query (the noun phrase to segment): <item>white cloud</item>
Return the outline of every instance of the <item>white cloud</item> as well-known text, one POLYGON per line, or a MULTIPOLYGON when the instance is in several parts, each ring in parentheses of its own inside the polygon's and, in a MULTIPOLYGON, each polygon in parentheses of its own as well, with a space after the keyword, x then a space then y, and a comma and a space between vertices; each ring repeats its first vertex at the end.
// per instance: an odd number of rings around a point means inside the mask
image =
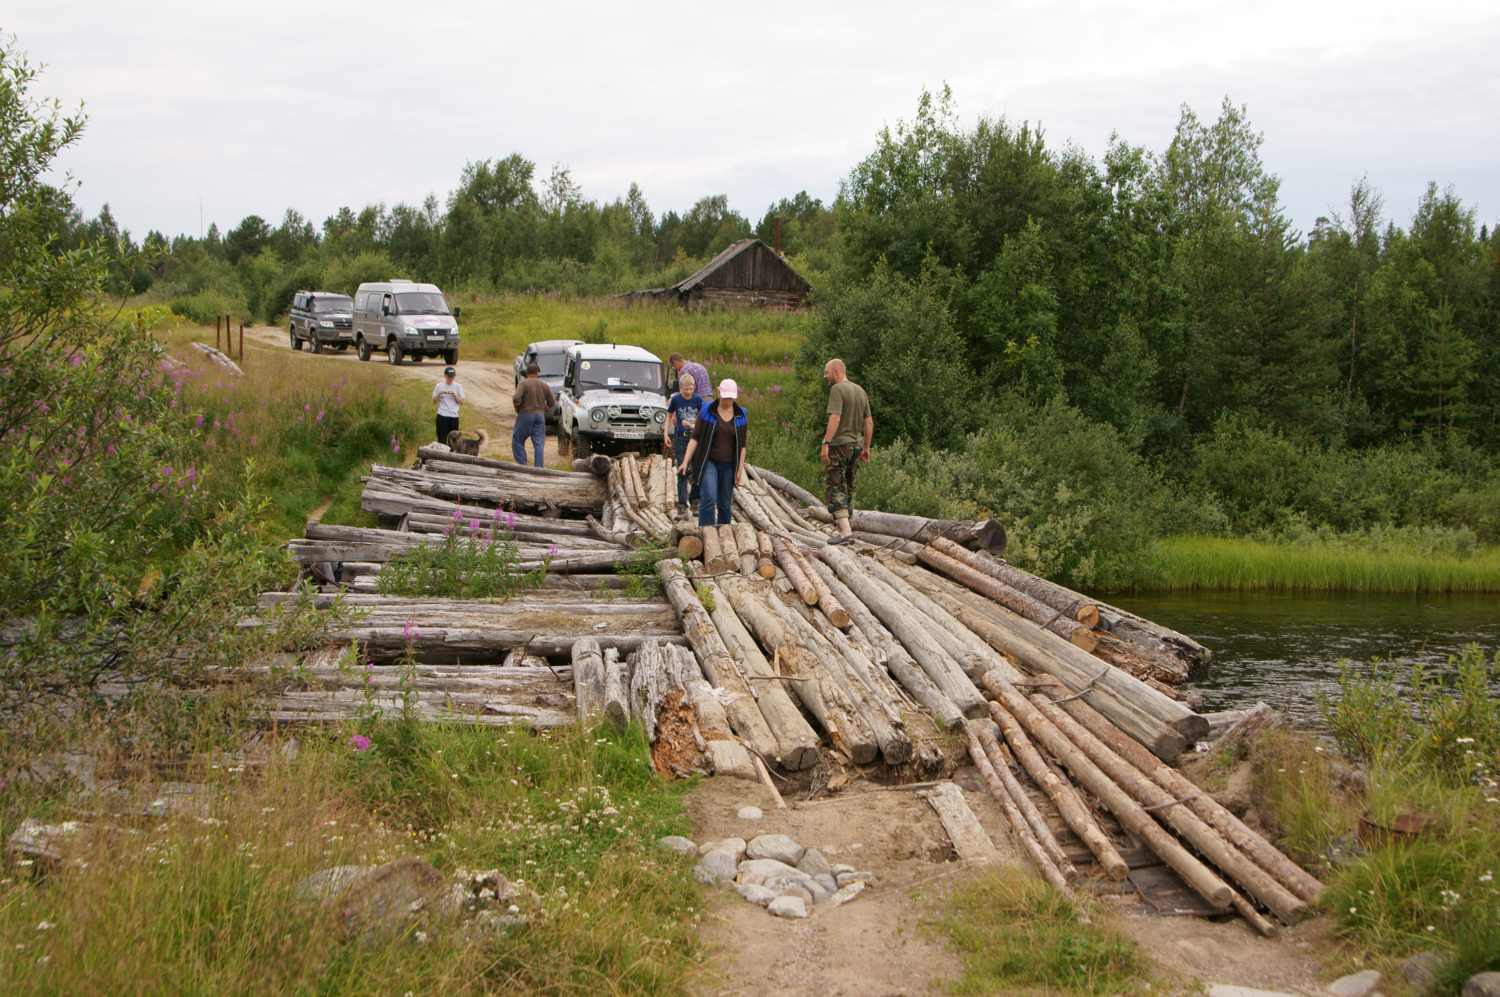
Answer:
POLYGON ((1068 2, 797 3, 775 0, 753 9, 684 2, 515 4, 366 2, 229 4, 167 3, 128 7, 91 1, 66 5, 20 0, 2 25, 47 68, 37 92, 88 102, 89 130, 60 163, 83 183, 79 202, 92 212, 105 200, 132 230, 197 231, 200 195, 207 219, 227 228, 251 212, 275 220, 290 206, 318 221, 341 205, 419 200, 451 189, 465 161, 521 151, 545 174, 554 162, 568 163, 590 197, 614 198, 639 181, 654 210, 684 209, 705 193, 727 192, 734 207, 755 218, 775 199, 805 189, 827 200, 881 125, 911 114, 919 89, 951 82, 964 115, 1000 111, 1046 124, 1052 142, 1073 138, 1097 156, 1111 130, 1156 149, 1166 145, 1183 100, 1210 118, 1223 94, 1248 105, 1292 214, 1304 227, 1367 171, 1402 222, 1427 179, 1455 182, 1462 197, 1500 215, 1500 140, 1492 126, 1500 75, 1493 59, 1500 23, 1486 5, 1467 1, 1375 8, 1348 0, 1313 5, 1282 0, 1253 4, 1068 2))

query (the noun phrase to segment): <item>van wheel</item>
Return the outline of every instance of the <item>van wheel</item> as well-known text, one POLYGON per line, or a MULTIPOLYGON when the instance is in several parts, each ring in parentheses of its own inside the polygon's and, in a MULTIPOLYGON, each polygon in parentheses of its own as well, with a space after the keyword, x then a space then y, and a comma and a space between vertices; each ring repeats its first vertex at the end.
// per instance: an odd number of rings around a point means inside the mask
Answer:
POLYGON ((456 348, 445 351, 443 355, 446 365, 453 366, 458 363, 458 350, 456 348))
POLYGON ((289 327, 289 331, 290 347, 295 351, 300 351, 302 347, 302 343, 295 334, 295 330, 289 327))
POLYGON ((362 337, 356 344, 356 353, 360 361, 368 362, 371 358, 372 352, 369 345, 362 337))
POLYGON ((402 362, 402 353, 398 342, 393 340, 388 344, 387 351, 388 360, 391 365, 400 365, 402 362))

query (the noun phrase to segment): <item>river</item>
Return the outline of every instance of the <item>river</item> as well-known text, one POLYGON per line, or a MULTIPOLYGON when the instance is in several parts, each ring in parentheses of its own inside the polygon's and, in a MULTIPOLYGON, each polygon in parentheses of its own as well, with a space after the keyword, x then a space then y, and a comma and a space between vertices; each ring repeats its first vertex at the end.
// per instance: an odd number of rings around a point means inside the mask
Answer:
POLYGON ((1500 598, 1493 595, 1394 595, 1242 593, 1163 593, 1112 597, 1110 603, 1195 638, 1214 652, 1215 660, 1210 680, 1195 686, 1205 695, 1205 712, 1244 708, 1263 700, 1302 726, 1321 726, 1315 699, 1318 688, 1336 689, 1341 660, 1349 660, 1368 672, 1374 659, 1421 660, 1440 666, 1471 642, 1492 653, 1500 648, 1500 598))

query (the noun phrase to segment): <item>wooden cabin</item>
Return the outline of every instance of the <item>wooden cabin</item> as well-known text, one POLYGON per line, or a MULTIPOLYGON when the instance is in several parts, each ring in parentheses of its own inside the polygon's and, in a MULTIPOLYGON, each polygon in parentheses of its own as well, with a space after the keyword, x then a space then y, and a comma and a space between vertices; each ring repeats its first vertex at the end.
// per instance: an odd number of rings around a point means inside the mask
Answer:
POLYGON ((630 304, 640 301, 670 301, 686 306, 704 307, 711 304, 772 306, 786 308, 802 307, 811 288, 809 282, 761 239, 751 238, 733 243, 690 277, 673 286, 632 292, 623 295, 630 304))

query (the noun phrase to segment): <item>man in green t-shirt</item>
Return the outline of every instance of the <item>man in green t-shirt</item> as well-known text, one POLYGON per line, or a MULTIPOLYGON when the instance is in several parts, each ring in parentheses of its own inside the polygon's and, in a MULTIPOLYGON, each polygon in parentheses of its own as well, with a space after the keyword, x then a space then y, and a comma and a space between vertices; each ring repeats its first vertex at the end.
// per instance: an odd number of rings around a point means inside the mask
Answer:
POLYGON ((873 419, 868 398, 864 390, 848 379, 845 364, 841 359, 831 359, 825 366, 823 377, 830 386, 828 409, 829 419, 821 446, 820 458, 825 466, 826 503, 837 524, 840 536, 831 543, 848 543, 852 538, 850 519, 858 463, 869 461, 873 429, 873 419))

